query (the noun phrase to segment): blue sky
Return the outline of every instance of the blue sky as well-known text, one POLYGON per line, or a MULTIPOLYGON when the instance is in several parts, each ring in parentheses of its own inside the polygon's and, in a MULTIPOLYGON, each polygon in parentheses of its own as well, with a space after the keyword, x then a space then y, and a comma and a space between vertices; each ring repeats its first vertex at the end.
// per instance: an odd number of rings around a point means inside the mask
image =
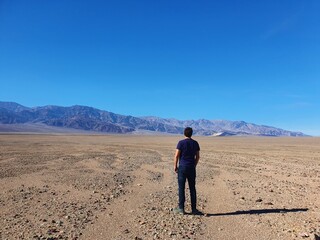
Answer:
POLYGON ((320 135, 320 1, 315 0, 305 1, 296 0, 246 1, 138 1, 86 1, 0 0, 0 101, 14 101, 26 106, 59 105, 65 106, 78 105, 85 105, 125 115, 142 116, 152 115, 166 118, 189 119, 213 119, 242 120, 254 123, 274 126, 290 130, 296 130, 315 135, 320 135))

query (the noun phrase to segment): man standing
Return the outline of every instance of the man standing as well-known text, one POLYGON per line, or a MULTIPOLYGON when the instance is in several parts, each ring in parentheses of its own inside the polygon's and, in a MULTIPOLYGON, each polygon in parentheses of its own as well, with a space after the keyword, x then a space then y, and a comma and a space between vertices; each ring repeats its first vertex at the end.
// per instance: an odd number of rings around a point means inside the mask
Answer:
POLYGON ((191 200, 192 214, 201 214, 201 212, 197 210, 196 205, 197 198, 196 193, 195 183, 196 177, 196 167, 199 161, 200 155, 200 148, 198 142, 191 138, 193 131, 191 127, 186 127, 184 133, 185 139, 178 142, 175 155, 174 164, 174 170, 178 175, 179 197, 179 206, 175 210, 175 212, 183 214, 185 213, 184 209, 185 205, 185 186, 186 180, 188 180, 190 195, 191 200), (179 161, 179 167, 177 166, 179 161))

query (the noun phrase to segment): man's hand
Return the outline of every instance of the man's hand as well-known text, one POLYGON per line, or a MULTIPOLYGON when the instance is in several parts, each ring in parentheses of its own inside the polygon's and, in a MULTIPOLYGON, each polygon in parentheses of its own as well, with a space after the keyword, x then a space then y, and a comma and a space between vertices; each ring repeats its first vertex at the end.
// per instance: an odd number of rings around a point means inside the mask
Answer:
POLYGON ((201 152, 197 151, 195 157, 195 165, 196 167, 198 163, 200 158, 200 153, 201 152))
POLYGON ((174 170, 177 174, 178 172, 178 163, 180 156, 181 151, 178 149, 176 149, 174 160, 174 170))

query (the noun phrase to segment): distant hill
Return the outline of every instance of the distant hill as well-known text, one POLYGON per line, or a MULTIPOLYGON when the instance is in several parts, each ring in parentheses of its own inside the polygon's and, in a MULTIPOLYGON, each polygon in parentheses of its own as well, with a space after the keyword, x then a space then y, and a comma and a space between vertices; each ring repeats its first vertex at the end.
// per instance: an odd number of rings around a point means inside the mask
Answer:
POLYGON ((293 132, 269 126, 258 125, 241 121, 211 120, 202 119, 198 120, 189 120, 183 121, 175 119, 165 119, 157 117, 136 117, 117 114, 90 107, 77 105, 69 107, 53 106, 46 106, 29 108, 13 102, 0 102, 0 132, 21 131, 33 132, 39 130, 39 131, 62 132, 64 128, 66 132, 79 130, 80 131, 89 131, 105 133, 143 133, 156 134, 160 133, 177 134, 182 134, 183 130, 186 126, 192 127, 196 135, 215 136, 226 136, 243 135, 264 136, 307 136, 300 132, 293 132))

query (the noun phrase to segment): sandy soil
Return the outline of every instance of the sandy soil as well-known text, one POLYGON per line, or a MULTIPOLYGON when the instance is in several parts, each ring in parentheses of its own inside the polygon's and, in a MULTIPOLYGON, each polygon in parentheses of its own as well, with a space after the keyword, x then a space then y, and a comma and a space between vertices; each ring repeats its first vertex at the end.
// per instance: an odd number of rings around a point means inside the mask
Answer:
MULTIPOLYGON (((177 215, 171 210, 177 206, 177 186, 176 175, 173 171, 173 156, 179 136, 142 136, 18 135, 0 135, 0 239, 248 239, 315 239, 320 233, 320 138, 246 138, 234 137, 224 138, 194 137, 201 144, 201 157, 197 172, 198 209, 205 212, 205 216, 177 215)), ((186 211, 190 211, 189 204, 186 211)))

